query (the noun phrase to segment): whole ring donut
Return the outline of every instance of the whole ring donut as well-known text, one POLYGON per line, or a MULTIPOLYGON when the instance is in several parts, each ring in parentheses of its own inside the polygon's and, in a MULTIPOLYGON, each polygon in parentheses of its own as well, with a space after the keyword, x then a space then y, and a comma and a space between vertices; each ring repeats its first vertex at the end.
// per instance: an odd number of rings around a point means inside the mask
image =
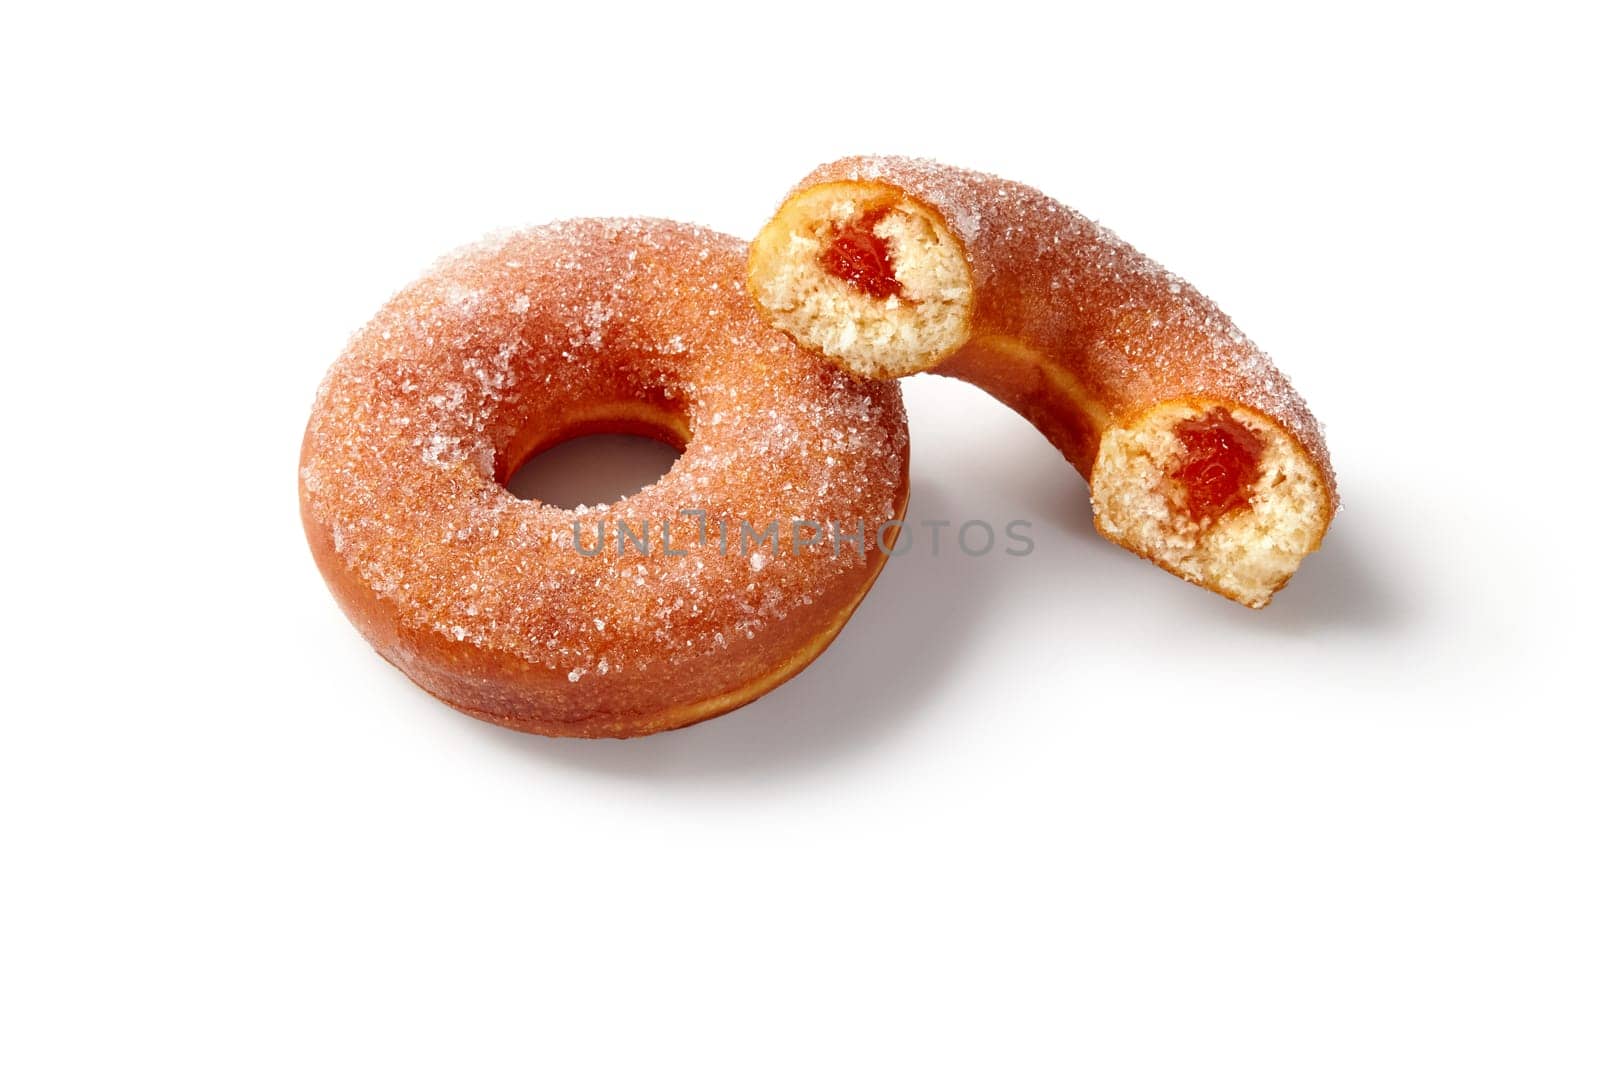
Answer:
POLYGON ((861 374, 882 379, 929 370, 975 383, 1030 419, 1089 482, 1097 526, 1106 537, 1182 577, 1252 607, 1263 607, 1321 541, 1338 505, 1334 477, 1319 425, 1288 381, 1209 299, 1108 231, 1035 189, 979 172, 898 157, 856 157, 825 164, 802 181, 751 245, 750 290, 776 325, 861 374))
POLYGON ((574 220, 494 238, 446 259, 391 300, 353 339, 322 384, 305 433, 300 464, 300 508, 311 551, 338 603, 375 649, 422 687, 463 712, 516 729, 555 735, 630 736, 687 725, 750 702, 799 671, 825 648, 871 586, 891 546, 907 497, 908 437, 897 384, 863 381, 804 353, 761 320, 744 287, 745 243, 701 228, 655 220, 574 220), (661 480, 614 504, 564 509, 511 496, 503 483, 529 456, 564 440, 594 432, 640 432, 675 444, 683 453, 661 480))

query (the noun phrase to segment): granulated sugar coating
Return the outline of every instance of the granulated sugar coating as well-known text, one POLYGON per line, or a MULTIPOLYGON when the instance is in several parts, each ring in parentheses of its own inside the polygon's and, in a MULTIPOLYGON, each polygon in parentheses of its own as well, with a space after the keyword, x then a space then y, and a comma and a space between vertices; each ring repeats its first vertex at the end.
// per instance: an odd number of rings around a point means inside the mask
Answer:
MULTIPOLYGON (((813 170, 796 188, 840 180, 888 183, 934 208, 966 245, 979 302, 974 311, 973 335, 1009 337, 1067 362, 1081 362, 1077 384, 1112 417, 1138 411, 1172 397, 1208 393, 1250 406, 1280 423, 1304 444, 1322 470, 1330 494, 1335 494, 1333 473, 1318 423, 1284 374, 1204 294, 1103 227, 1031 186, 925 159, 865 155, 837 160, 813 170)), ((1094 455, 1069 456, 1087 477, 1094 455)))
POLYGON ((1320 427, 1286 377, 1208 298, 1113 234, 1035 188, 925 159, 853 156, 818 167, 793 190, 752 243, 750 289, 771 320, 811 349, 875 379, 932 370, 976 384, 1027 417, 1089 481, 1097 528, 1109 538, 1184 578, 1252 607, 1263 607, 1319 545, 1338 504, 1334 476, 1320 427), (851 270, 830 270, 829 253, 869 224, 884 254, 850 261, 851 270), (865 268, 892 269, 893 278, 862 277, 865 268))
POLYGON ((496 237, 452 255, 396 297, 353 339, 322 385, 305 435, 300 473, 302 514, 314 555, 340 604, 379 652, 431 692, 472 715, 544 733, 622 736, 684 725, 751 700, 797 671, 824 648, 871 584, 884 558, 875 533, 904 512, 908 449, 904 410, 896 384, 857 381, 763 324, 744 290, 745 245, 732 237, 663 220, 575 220, 496 237), (502 485, 527 456, 575 435, 604 431, 646 432, 682 446, 682 456, 658 482, 617 503, 568 510, 513 497, 502 485))

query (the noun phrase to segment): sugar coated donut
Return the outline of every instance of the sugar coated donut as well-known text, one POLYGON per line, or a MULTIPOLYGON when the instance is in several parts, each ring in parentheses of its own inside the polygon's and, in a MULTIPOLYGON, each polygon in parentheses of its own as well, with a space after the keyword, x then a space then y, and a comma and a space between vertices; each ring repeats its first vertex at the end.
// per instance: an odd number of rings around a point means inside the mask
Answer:
POLYGON ((1319 545, 1337 506, 1334 476, 1319 425, 1285 378, 1210 300, 1106 230, 1031 187, 923 160, 859 156, 823 165, 798 184, 751 246, 750 289, 771 320, 810 350, 821 351, 859 374, 881 379, 929 370, 975 383, 1030 419, 1088 480, 1097 526, 1105 536, 1184 578, 1252 607, 1263 607, 1319 545))
POLYGON ((469 714, 516 729, 556 735, 630 736, 686 725, 746 704, 798 672, 825 648, 869 589, 885 559, 906 502, 908 447, 904 410, 896 383, 861 381, 824 360, 809 357, 761 320, 744 287, 745 244, 705 229, 656 220, 578 220, 501 236, 451 256, 394 298, 353 338, 320 387, 303 441, 299 484, 303 525, 317 564, 342 609, 379 653, 433 695, 469 714), (618 502, 568 510, 511 496, 503 483, 528 457, 566 439, 592 432, 635 432, 672 442, 682 454, 661 480, 618 502))

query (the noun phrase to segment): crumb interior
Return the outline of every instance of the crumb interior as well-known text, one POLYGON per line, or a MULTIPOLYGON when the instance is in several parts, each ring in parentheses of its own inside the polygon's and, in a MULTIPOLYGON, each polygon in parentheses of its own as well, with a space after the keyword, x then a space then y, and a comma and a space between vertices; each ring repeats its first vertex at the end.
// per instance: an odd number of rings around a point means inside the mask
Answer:
POLYGON ((1278 425, 1250 410, 1202 400, 1182 400, 1156 406, 1127 427, 1112 427, 1103 434, 1090 485, 1098 523, 1106 534, 1186 578, 1214 586, 1251 607, 1263 607, 1317 545, 1327 524, 1327 501, 1316 469, 1304 453, 1278 425))
POLYGON ((873 377, 896 377, 927 369, 964 344, 969 336, 973 288, 964 250, 936 213, 887 186, 844 181, 816 186, 792 197, 758 236, 752 253, 751 292, 776 324, 804 346, 824 352, 857 373, 873 377))

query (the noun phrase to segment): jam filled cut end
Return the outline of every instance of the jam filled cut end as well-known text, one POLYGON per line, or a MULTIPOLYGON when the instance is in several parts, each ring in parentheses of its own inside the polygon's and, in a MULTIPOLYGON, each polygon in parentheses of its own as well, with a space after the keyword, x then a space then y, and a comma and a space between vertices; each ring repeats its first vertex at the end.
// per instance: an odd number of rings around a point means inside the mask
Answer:
POLYGON ((970 335, 975 288, 963 245, 937 213, 890 186, 869 182, 827 182, 802 190, 787 200, 751 245, 749 291, 770 320, 805 347, 823 352, 857 374, 875 378, 897 377, 931 368, 966 342, 970 335))
POLYGON ((1162 403, 1104 431, 1090 480, 1097 527, 1107 536, 1174 573, 1256 608, 1263 607, 1295 572, 1303 558, 1318 547, 1332 508, 1314 460, 1280 425, 1250 409, 1196 398, 1162 403))

